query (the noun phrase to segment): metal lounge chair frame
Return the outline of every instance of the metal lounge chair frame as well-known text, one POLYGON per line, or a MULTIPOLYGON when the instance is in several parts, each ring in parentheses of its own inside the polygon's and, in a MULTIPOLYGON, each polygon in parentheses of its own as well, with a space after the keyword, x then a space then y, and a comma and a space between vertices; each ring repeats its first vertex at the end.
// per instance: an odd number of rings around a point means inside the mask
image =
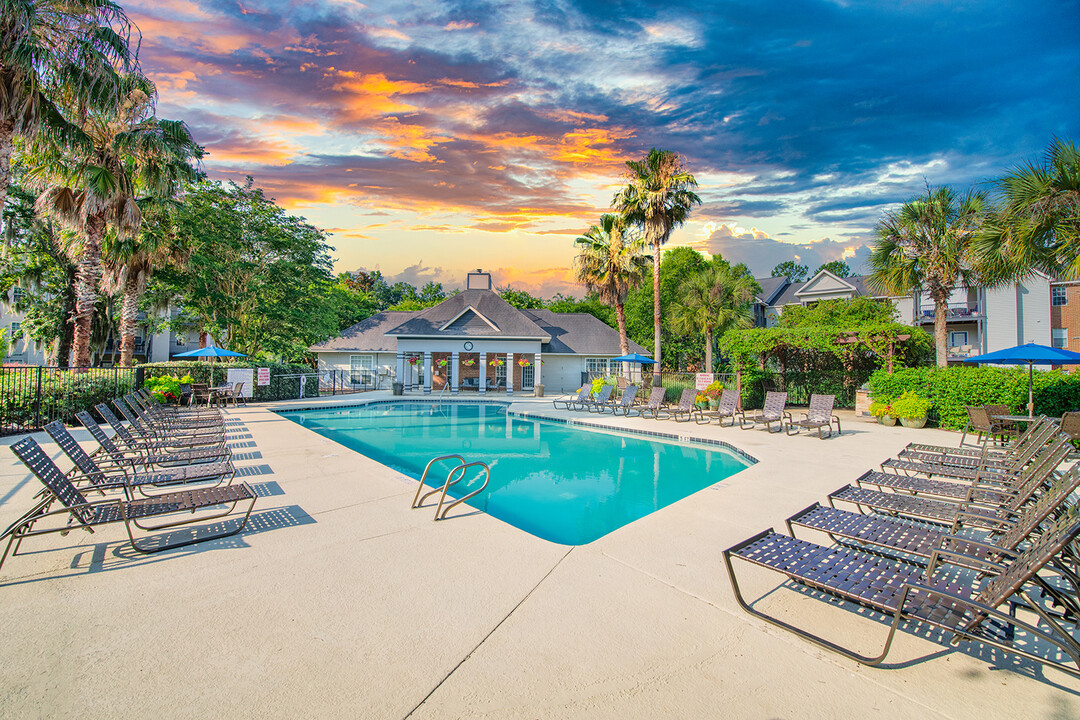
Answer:
POLYGON ((123 402, 143 425, 156 429, 160 429, 188 434, 209 434, 213 432, 224 432, 224 422, 222 417, 212 418, 185 418, 163 417, 150 410, 144 405, 144 401, 135 394, 129 394, 113 403, 123 402))
POLYGON ((738 406, 740 399, 738 391, 731 389, 724 389, 721 394, 718 406, 715 410, 702 411, 701 417, 698 421, 700 425, 710 423, 713 418, 717 419, 719 423, 722 427, 724 418, 731 418, 731 426, 733 427, 735 423, 735 416, 738 411, 738 406))
POLYGON ((604 384, 598 392, 595 398, 586 397, 583 401, 571 404, 577 407, 570 407, 571 410, 590 410, 594 407, 600 407, 606 404, 614 390, 615 386, 610 384, 604 384))
POLYGON ((748 613, 850 659, 871 666, 879 665, 887 656, 901 621, 921 623, 953 633, 952 644, 970 640, 1053 667, 1080 678, 1080 644, 1025 589, 1037 572, 1080 534, 1080 506, 1073 506, 1007 565, 999 565, 963 555, 962 563, 975 563, 982 569, 995 575, 979 588, 964 588, 935 577, 932 569, 942 560, 962 559, 959 553, 940 550, 925 573, 919 567, 848 549, 828 548, 767 530, 724 551, 723 556, 737 603, 748 613), (892 616, 882 652, 876 656, 866 656, 756 609, 745 601, 731 562, 736 558, 780 573, 798 583, 892 616), (1073 666, 1020 648, 1010 641, 1017 628, 1054 646, 1072 661, 1073 666), (1017 600, 1047 626, 1045 630, 997 608, 1017 600), (999 637, 990 622, 1003 627, 1005 637, 999 637))
POLYGON ((621 414, 628 417, 631 412, 637 412, 638 408, 634 406, 639 388, 637 384, 629 384, 623 391, 619 403, 610 405, 613 415, 621 414))
POLYGON ((585 400, 591 392, 591 383, 586 383, 581 386, 575 395, 566 396, 552 400, 555 409, 559 409, 559 403, 564 404, 564 409, 569 410, 571 409, 570 405, 574 403, 578 403, 585 400))
POLYGON ((148 418, 166 425, 187 426, 224 426, 224 417, 218 412, 206 413, 187 411, 177 412, 162 405, 152 398, 148 398, 140 393, 132 393, 124 397, 132 407, 137 407, 148 418))
POLYGON ((112 402, 115 407, 134 429, 144 434, 161 438, 166 435, 170 438, 181 439, 187 438, 205 440, 209 438, 223 437, 225 433, 225 426, 199 427, 192 427, 167 424, 149 418, 134 405, 129 403, 122 398, 115 398, 112 402))
POLYGON ((225 438, 224 433, 215 441, 205 441, 191 438, 175 437, 163 439, 156 434, 146 434, 136 426, 129 428, 125 427, 122 422, 103 402, 93 408, 114 430, 126 447, 133 451, 162 452, 167 453, 196 448, 216 447, 221 448, 225 446, 225 438))
POLYGON ((181 466, 144 472, 129 471, 126 463, 109 463, 114 470, 95 461, 74 438, 61 421, 57 420, 47 424, 44 429, 73 463, 73 471, 67 476, 73 481, 86 480, 90 488, 102 491, 115 489, 122 490, 129 499, 135 499, 131 491, 137 487, 144 496, 146 486, 161 487, 192 483, 212 483, 216 486, 230 484, 235 476, 235 469, 230 461, 181 466), (81 475, 75 474, 76 469, 81 475))
POLYGON ((1001 448, 994 448, 985 444, 978 448, 972 448, 932 445, 921 443, 909 443, 900 454, 902 458, 906 452, 937 454, 943 456, 938 462, 942 462, 947 458, 967 457, 990 461, 1007 457, 1009 453, 1021 450, 1028 442, 1039 442, 1055 433, 1059 424, 1043 415, 1037 416, 1026 430, 1012 442, 1001 448))
POLYGON ((757 414, 748 416, 745 412, 740 412, 739 424, 741 429, 754 428, 757 423, 765 424, 767 432, 772 432, 771 427, 772 423, 778 423, 782 432, 784 419, 791 421, 791 413, 785 410, 787 399, 787 392, 767 391, 762 409, 757 414))
MULTIPOLYGON (((601 414, 611 410, 614 415, 615 408, 622 404, 622 398, 616 400, 614 390, 619 387, 616 384, 606 400, 602 402, 598 401, 587 406, 587 410, 601 414)), ((622 397, 627 396, 624 388, 622 397)), ((632 405, 633 399, 631 396, 630 402, 632 405)))
POLYGON ((250 515, 257 496, 245 482, 222 487, 183 490, 149 498, 133 500, 118 498, 89 502, 32 438, 27 437, 11 446, 14 453, 48 489, 46 496, 5 530, 0 537, 8 541, 0 558, 0 567, 8 556, 17 554, 23 540, 28 537, 58 532, 63 534, 80 527, 92 533, 100 525, 124 522, 131 546, 138 552, 148 554, 234 535, 243 530, 250 515), (170 528, 221 519, 232 514, 239 504, 250 501, 237 527, 201 537, 151 547, 139 543, 135 537, 135 529, 154 532, 170 528), (51 518, 67 520, 62 525, 39 528, 34 525, 51 518), (227 504, 227 510, 195 517, 195 512, 227 504), (148 518, 171 518, 151 526, 145 523, 148 518), (50 510, 50 506, 57 501, 64 506, 60 509, 50 510))
POLYGON ((804 419, 796 421, 790 419, 786 428, 787 435, 798 434, 802 428, 818 430, 819 439, 831 438, 833 434, 832 423, 836 424, 836 434, 842 434, 840 420, 833 412, 835 401, 835 395, 823 395, 813 394, 807 411, 804 415, 804 419), (822 434, 823 427, 830 431, 827 437, 822 434), (795 428, 795 433, 792 433, 792 428, 795 428))

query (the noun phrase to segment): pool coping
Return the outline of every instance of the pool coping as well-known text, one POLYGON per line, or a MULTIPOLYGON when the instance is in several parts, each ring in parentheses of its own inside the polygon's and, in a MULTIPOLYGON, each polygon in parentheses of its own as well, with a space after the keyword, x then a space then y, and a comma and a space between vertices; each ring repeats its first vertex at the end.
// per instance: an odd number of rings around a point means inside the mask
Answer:
POLYGON ((713 448, 719 447, 730 451, 744 459, 752 466, 760 462, 757 458, 743 450, 725 441, 677 434, 643 430, 625 427, 616 427, 570 418, 557 417, 508 409, 515 401, 500 399, 483 399, 454 397, 435 400, 410 398, 398 399, 390 399, 380 398, 367 401, 344 404, 325 404, 270 410, 276 414, 317 410, 347 409, 371 405, 388 404, 430 404, 434 402, 444 403, 502 405, 507 407, 507 413, 516 417, 596 429, 600 429, 644 437, 652 437, 690 445, 704 445, 713 448))

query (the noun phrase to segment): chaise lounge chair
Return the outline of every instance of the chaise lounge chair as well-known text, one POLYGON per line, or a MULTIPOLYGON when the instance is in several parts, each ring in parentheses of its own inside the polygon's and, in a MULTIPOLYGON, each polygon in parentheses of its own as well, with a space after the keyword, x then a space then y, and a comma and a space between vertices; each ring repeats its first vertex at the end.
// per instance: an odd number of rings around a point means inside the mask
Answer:
POLYGON ((661 411, 667 414, 667 418, 660 418, 658 414, 656 419, 673 419, 677 422, 688 421, 694 418, 695 413, 700 418, 702 417, 700 408, 696 407, 697 390, 693 388, 687 388, 682 391, 679 403, 677 405, 662 409, 661 411))
POLYGON ((993 576, 980 585, 958 583, 921 567, 849 549, 825 547, 767 530, 724 551, 724 559, 737 603, 750 614, 855 661, 874 667, 885 660, 901 621, 933 626, 951 633, 954 641, 971 641, 1039 662, 1080 678, 1080 644, 1026 589, 1038 572, 1080 534, 1080 505, 1067 509, 1006 566, 942 550, 937 559, 948 563, 958 558, 962 567, 976 566, 993 576), (732 565, 735 558, 781 574, 798 583, 869 608, 893 618, 881 654, 867 657, 752 607, 744 599, 732 565), (1054 648, 1043 656, 1034 652, 1040 643, 1015 643, 1012 636, 1016 629, 1054 648), (1042 628, 1021 620, 1013 614, 1019 606, 1037 615, 1042 628), (1057 660, 1058 653, 1071 664, 1057 660))
POLYGON ((735 415, 738 411, 738 406, 740 398, 738 391, 731 389, 723 389, 718 405, 716 410, 702 411, 701 418, 696 422, 703 423, 709 423, 713 418, 717 419, 719 424, 723 427, 723 418, 731 418, 731 426, 733 427, 735 423, 735 415))
POLYGON ((652 387, 649 398, 646 404, 637 409, 638 415, 644 418, 650 416, 654 419, 659 419, 659 414, 665 406, 666 392, 666 388, 662 387, 652 387))
POLYGON ((829 433, 827 437, 831 438, 833 433, 831 424, 836 423, 836 434, 842 434, 839 418, 833 412, 835 395, 823 395, 813 394, 811 398, 810 405, 802 420, 795 421, 789 420, 786 430, 788 435, 797 434, 802 428, 811 429, 817 429, 820 440, 826 438, 822 433, 823 428, 829 429, 829 433), (795 433, 791 432, 794 427, 795 433))
POLYGON ((133 451, 168 452, 197 448, 216 447, 220 448, 225 446, 225 435, 213 436, 208 439, 175 436, 170 434, 168 438, 162 438, 156 433, 146 432, 133 423, 131 428, 126 427, 112 411, 103 403, 94 406, 95 411, 110 425, 127 448, 133 451))
POLYGON ((608 401, 614 390, 615 385, 604 384, 595 397, 586 397, 583 401, 576 403, 572 403, 572 410, 591 410, 594 408, 604 406, 608 401))
POLYGON ((621 397, 618 403, 613 403, 608 406, 614 415, 621 414, 628 417, 631 412, 636 412, 640 409, 634 406, 639 388, 636 384, 631 384, 624 389, 621 397))
POLYGON ((156 454, 148 450, 123 451, 115 440, 108 435, 86 410, 76 413, 76 418, 90 433, 101 448, 91 453, 92 457, 100 453, 106 453, 115 464, 131 467, 133 471, 141 467, 146 470, 156 467, 165 467, 186 464, 224 461, 231 458, 232 452, 228 447, 205 448, 196 448, 169 453, 163 452, 156 454))
POLYGON ((562 404, 566 410, 571 410, 571 404, 575 404, 583 402, 591 393, 591 383, 586 383, 579 388, 575 394, 557 398, 552 400, 555 409, 559 409, 559 405, 562 404))
POLYGON ((119 522, 125 523, 130 545, 140 553, 152 553, 238 534, 245 526, 257 496, 246 483, 219 487, 185 490, 137 500, 118 498, 89 502, 32 438, 28 437, 12 445, 12 451, 47 488, 48 494, 0 535, 0 541, 6 538, 8 542, 0 559, 0 567, 8 556, 16 554, 22 541, 27 537, 58 532, 64 534, 78 526, 92 533, 97 526, 119 522), (242 518, 234 529, 219 531, 209 535, 169 543, 150 545, 140 544, 135 538, 135 528, 151 532, 224 518, 232 514, 239 504, 250 501, 242 518), (225 505, 228 509, 196 517, 195 512, 225 505), (145 520, 160 517, 164 522, 146 526, 145 520), (60 509, 50 510, 50 506, 57 501, 64 506, 60 509), (34 527, 43 521, 47 527, 34 527))
POLYGON ((740 429, 754 428, 757 423, 765 424, 767 432, 771 432, 771 424, 776 423, 783 429, 783 420, 791 421, 791 414, 785 410, 787 396, 786 392, 768 391, 766 395, 764 405, 760 412, 749 416, 743 411, 738 412, 740 429))
POLYGON ((194 483, 230 484, 236 471, 229 460, 212 463, 191 464, 140 472, 130 469, 127 463, 99 462, 86 453, 60 420, 47 423, 44 429, 73 463, 75 467, 68 477, 74 482, 85 481, 90 489, 102 491, 109 490, 122 490, 129 499, 135 499, 131 491, 137 488, 146 496, 145 486, 161 487, 171 485, 194 483), (81 474, 75 474, 73 470, 78 470, 81 474))

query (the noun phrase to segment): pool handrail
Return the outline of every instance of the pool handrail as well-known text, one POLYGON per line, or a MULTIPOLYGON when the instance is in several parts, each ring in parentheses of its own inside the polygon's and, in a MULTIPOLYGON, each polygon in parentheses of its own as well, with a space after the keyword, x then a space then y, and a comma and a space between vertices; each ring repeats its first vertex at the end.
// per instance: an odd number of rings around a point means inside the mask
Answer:
POLYGON ((466 460, 460 455, 456 454, 450 454, 434 458, 428 462, 419 481, 419 484, 411 506, 414 509, 422 506, 424 500, 431 495, 437 493, 442 489, 445 495, 445 488, 448 487, 445 483, 442 487, 428 492, 421 497, 421 493, 424 487, 424 483, 432 465, 437 462, 450 459, 457 459, 461 464, 465 464, 466 460))
POLYGON ((446 482, 442 487, 440 500, 434 517, 435 521, 445 519, 446 515, 453 507, 466 501, 483 491, 487 486, 490 480, 490 468, 486 463, 478 461, 464 463, 456 467, 448 474, 446 482), (487 476, 479 488, 453 501, 443 511, 443 505, 449 487, 463 479, 468 468, 477 466, 482 467, 487 476), (460 477, 454 480, 450 480, 457 471, 461 471, 460 477))

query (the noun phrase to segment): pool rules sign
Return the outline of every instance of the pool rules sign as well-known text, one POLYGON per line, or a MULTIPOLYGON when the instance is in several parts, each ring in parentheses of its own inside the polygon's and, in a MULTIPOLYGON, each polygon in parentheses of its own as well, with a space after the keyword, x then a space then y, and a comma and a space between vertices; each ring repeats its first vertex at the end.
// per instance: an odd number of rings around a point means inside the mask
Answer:
POLYGON ((696 388, 699 392, 705 390, 714 380, 714 373, 696 373, 696 388))
POLYGON ((256 386, 268 386, 270 383, 270 368, 257 368, 256 386))

